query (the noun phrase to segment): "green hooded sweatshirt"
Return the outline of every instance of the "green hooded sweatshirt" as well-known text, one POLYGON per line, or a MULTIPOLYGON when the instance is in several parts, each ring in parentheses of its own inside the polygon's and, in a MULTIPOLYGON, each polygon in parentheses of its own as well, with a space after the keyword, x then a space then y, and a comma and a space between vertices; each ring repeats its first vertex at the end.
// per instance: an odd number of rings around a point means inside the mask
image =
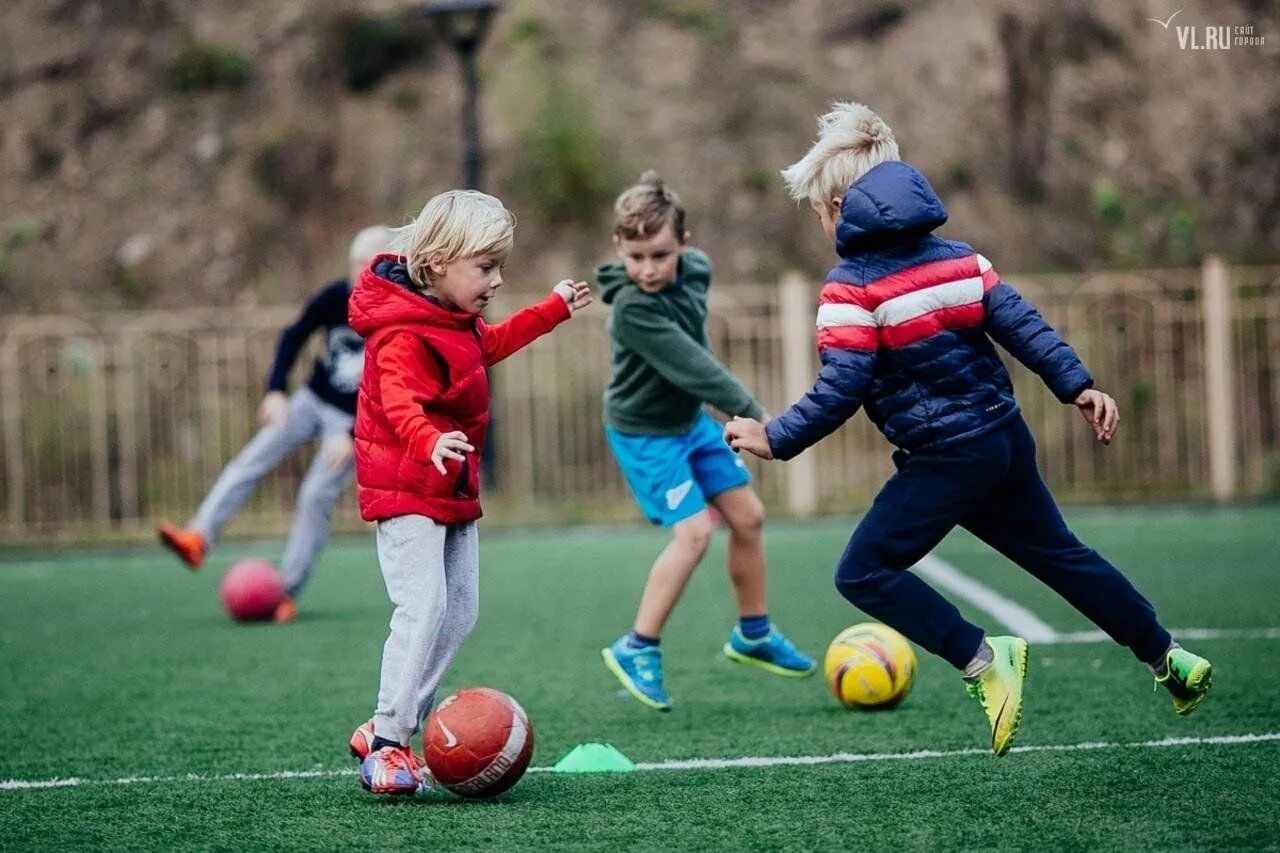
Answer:
POLYGON ((764 411, 745 386, 711 355, 706 332, 707 298, 712 269, 710 259, 701 250, 688 249, 680 257, 676 280, 656 293, 647 293, 628 277, 621 262, 597 267, 596 278, 603 301, 613 307, 608 325, 612 346, 611 380, 603 398, 605 423, 621 432, 644 435, 679 435, 691 430, 705 402, 726 414, 760 418, 764 411))

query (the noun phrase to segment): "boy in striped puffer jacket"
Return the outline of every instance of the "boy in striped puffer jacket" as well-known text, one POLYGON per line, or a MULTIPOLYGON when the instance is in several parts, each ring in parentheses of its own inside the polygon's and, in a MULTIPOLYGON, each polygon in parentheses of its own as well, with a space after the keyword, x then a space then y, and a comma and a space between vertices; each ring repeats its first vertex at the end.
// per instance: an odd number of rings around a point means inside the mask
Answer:
POLYGON ((819 138, 805 157, 782 173, 794 198, 808 200, 841 259, 821 291, 817 320, 822 369, 811 391, 768 424, 737 417, 726 426, 726 442, 766 459, 791 459, 850 419, 861 405, 897 451, 892 455, 897 468, 857 527, 837 566, 836 587, 849 602, 958 668, 987 715, 997 756, 1011 748, 1020 720, 1028 651, 1021 637, 989 637, 910 570, 956 526, 962 526, 1050 587, 1148 666, 1172 694, 1174 711, 1185 716, 1199 705, 1210 685, 1211 663, 1179 647, 1157 620, 1153 607, 1115 567, 1071 533, 1037 469, 1034 440, 1014 400, 1011 380, 992 343, 1001 346, 1042 378, 1061 402, 1078 407, 1100 442, 1110 443, 1119 421, 1116 402, 1100 390, 1073 350, 1009 284, 1002 282, 989 261, 968 246, 932 234, 947 218, 946 210, 922 174, 900 160, 893 133, 881 118, 861 104, 837 103, 819 122, 819 138))

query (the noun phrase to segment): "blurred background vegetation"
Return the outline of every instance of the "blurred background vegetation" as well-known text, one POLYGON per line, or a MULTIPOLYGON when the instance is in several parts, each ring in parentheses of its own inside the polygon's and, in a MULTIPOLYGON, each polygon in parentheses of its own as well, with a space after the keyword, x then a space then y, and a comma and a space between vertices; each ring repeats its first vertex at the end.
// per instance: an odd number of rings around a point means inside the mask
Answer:
MULTIPOLYGON (((853 4, 828 0, 509 0, 481 54, 486 189, 502 196, 521 218, 512 281, 539 289, 565 274, 583 275, 606 254, 612 195, 645 168, 657 168, 688 201, 695 240, 711 252, 724 280, 773 280, 788 267, 819 275, 830 259, 804 212, 785 198, 776 171, 802 154, 814 133, 814 119, 832 99, 862 99, 895 127, 905 156, 929 174, 953 213, 946 232, 979 245, 1004 270, 1066 271, 1192 265, 1209 251, 1243 263, 1280 259, 1280 30, 1275 3, 1251 0, 1186 6, 1187 23, 1253 23, 1271 44, 1222 52, 1178 50, 1175 34, 1145 20, 1167 10, 1152 3, 881 0, 853 4)), ((0 8, 0 313, 294 302, 341 271, 348 235, 367 222, 405 222, 431 194, 461 183, 460 88, 455 56, 426 26, 419 7, 385 0, 208 0, 7 0, 0 8)))

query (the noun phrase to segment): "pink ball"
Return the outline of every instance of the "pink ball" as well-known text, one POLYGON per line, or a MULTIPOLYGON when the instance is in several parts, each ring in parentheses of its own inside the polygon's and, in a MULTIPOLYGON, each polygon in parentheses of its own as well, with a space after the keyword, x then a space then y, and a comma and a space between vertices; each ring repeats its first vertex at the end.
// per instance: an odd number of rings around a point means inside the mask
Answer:
POLYGON ((220 585, 220 594, 224 607, 233 618, 240 621, 266 620, 272 618, 277 607, 284 597, 284 587, 281 578, 271 563, 258 558, 246 558, 235 563, 222 578, 220 585))

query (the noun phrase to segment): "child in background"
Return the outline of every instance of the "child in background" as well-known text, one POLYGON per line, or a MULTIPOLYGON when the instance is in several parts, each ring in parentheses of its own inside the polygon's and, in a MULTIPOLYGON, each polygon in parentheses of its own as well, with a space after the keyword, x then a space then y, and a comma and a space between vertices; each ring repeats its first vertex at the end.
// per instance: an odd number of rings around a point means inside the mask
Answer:
POLYGON ((383 654, 375 716, 352 733, 350 750, 360 761, 360 784, 375 794, 413 793, 424 780, 409 743, 432 706, 438 685, 478 616, 479 453, 484 445, 489 418, 488 369, 555 327, 592 301, 586 282, 561 281, 543 301, 517 311, 503 322, 490 326, 479 316, 503 282, 502 270, 512 249, 515 220, 498 199, 475 191, 452 191, 431 198, 415 221, 401 231, 396 245, 404 255, 380 255, 361 276, 351 299, 350 321, 367 345, 355 431, 356 474, 361 518, 375 523, 379 566, 394 609, 383 654))
POLYGON ((250 496, 262 478, 303 445, 318 441, 320 448, 302 481, 292 524, 280 566, 287 595, 276 610, 275 621, 286 622, 296 618, 296 599, 309 577, 317 557, 329 534, 333 508, 352 475, 352 433, 357 389, 363 362, 364 342, 346 323, 351 284, 374 255, 387 251, 394 232, 383 225, 360 230, 351 243, 348 256, 349 278, 332 282, 312 298, 296 321, 282 332, 258 414, 262 428, 222 472, 197 511, 183 529, 163 520, 158 526, 159 540, 193 570, 200 568, 218 534, 250 496), (308 385, 287 396, 288 376, 309 337, 322 330, 327 348, 323 357, 316 359, 308 385))
POLYGON ((612 349, 612 378, 604 396, 607 441, 640 507, 652 523, 672 528, 672 539, 651 567, 632 630, 601 651, 606 665, 638 701, 656 710, 669 710, 672 703, 664 684, 660 638, 663 627, 709 544, 713 528, 707 504, 717 508, 729 530, 728 567, 740 616, 722 651, 730 659, 785 676, 808 676, 815 667, 768 619, 762 530, 765 512, 743 463, 723 445, 721 427, 701 408, 708 403, 728 415, 762 416, 762 409, 743 384, 711 355, 706 332, 707 292, 711 282, 711 262, 703 252, 689 247, 681 201, 654 172, 647 172, 615 202, 614 248, 620 261, 597 268, 596 276, 603 300, 613 306, 609 327, 612 349))
POLYGON ((894 134, 878 116, 861 104, 838 103, 819 121, 820 137, 803 159, 782 172, 793 198, 809 202, 841 259, 820 293, 817 323, 822 369, 812 390, 768 424, 738 418, 726 425, 725 440, 766 459, 790 459, 835 430, 865 404, 869 417, 897 449, 892 458, 897 468, 857 527, 837 566, 836 587, 852 604, 955 666, 989 719, 993 752, 1002 756, 1013 744, 1021 717, 1028 648, 1022 637, 989 637, 910 570, 958 524, 1048 585, 1150 668, 1172 695, 1174 711, 1188 715, 1201 703, 1210 685, 1211 663, 1181 648, 1157 620, 1153 607, 1117 569, 1071 533, 1037 469, 1034 441, 1014 399, 1010 378, 993 346, 993 340, 1041 377, 1061 402, 1078 407, 1100 442, 1110 443, 1119 421, 1115 400, 1100 391, 1074 351, 1048 326, 1034 307, 999 277, 988 260, 965 244, 941 239, 931 233, 948 219, 945 209, 922 174, 900 160, 894 134))

